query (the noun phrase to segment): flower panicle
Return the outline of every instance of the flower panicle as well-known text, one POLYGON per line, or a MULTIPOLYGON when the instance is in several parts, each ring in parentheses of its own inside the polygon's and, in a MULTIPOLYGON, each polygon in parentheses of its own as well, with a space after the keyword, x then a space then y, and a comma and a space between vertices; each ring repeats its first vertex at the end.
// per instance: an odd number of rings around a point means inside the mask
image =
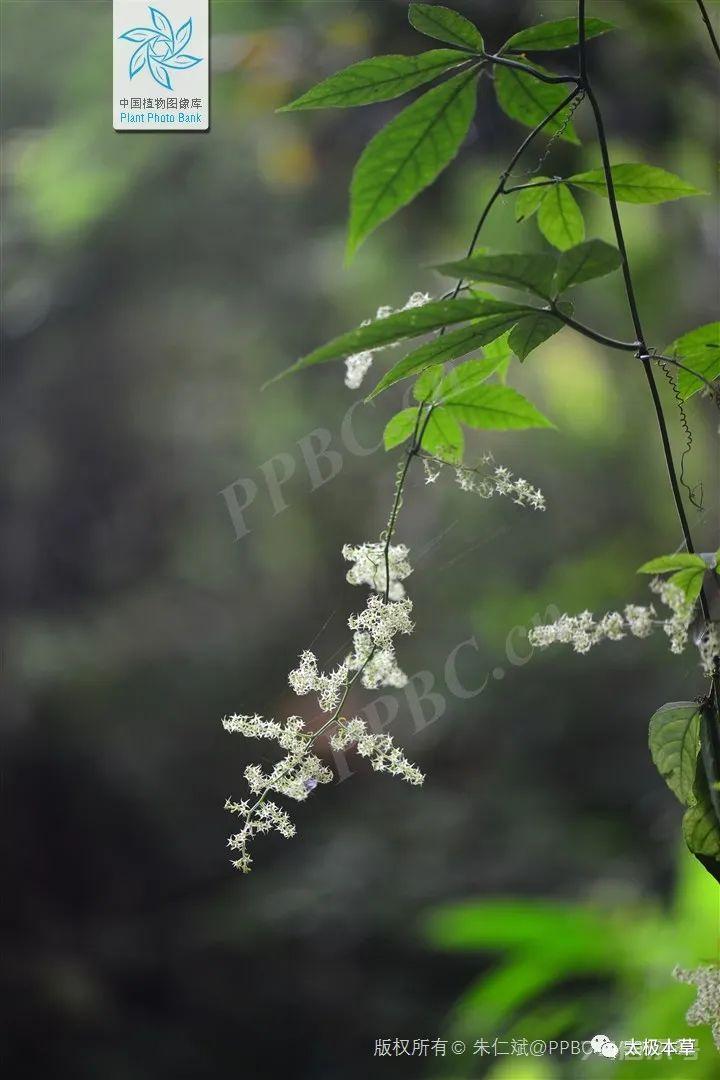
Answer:
POLYGON ((520 506, 542 511, 546 510, 546 501, 543 492, 521 477, 516 477, 512 470, 502 465, 496 465, 492 454, 486 452, 477 466, 456 465, 452 466, 438 457, 423 455, 423 463, 426 484, 433 484, 438 478, 443 468, 448 467, 453 469, 456 483, 462 491, 475 494, 484 499, 490 499, 497 495, 511 498, 514 503, 520 506))
POLYGON ((278 795, 302 803, 318 785, 333 781, 333 771, 312 751, 319 734, 329 729, 331 748, 338 750, 354 746, 376 771, 387 772, 414 784, 423 783, 424 776, 405 756, 388 734, 371 732, 359 717, 346 722, 339 714, 352 682, 357 679, 369 690, 382 686, 403 687, 408 679, 397 663, 394 642, 396 635, 412 633, 412 602, 406 597, 402 582, 411 572, 405 545, 388 546, 386 566, 384 544, 344 545, 343 556, 353 564, 347 578, 354 583, 372 587, 364 609, 347 620, 353 633, 352 650, 335 669, 323 672, 313 651, 303 650, 297 666, 289 674, 289 684, 298 697, 315 692, 320 710, 330 715, 317 731, 308 730, 301 716, 289 716, 284 723, 255 714, 231 714, 221 721, 226 732, 275 742, 285 755, 268 771, 258 764, 248 764, 243 772, 252 800, 226 800, 225 809, 243 819, 242 829, 230 836, 228 843, 234 853, 233 866, 245 873, 252 869, 251 842, 257 835, 275 831, 288 838, 296 834, 290 815, 269 796, 278 795))
MULTIPOLYGON (((671 612, 660 619, 654 605, 627 604, 622 612, 612 611, 597 619, 589 610, 574 616, 563 614, 554 622, 531 629, 528 636, 531 646, 542 648, 558 643, 571 645, 576 653, 585 654, 595 645, 605 640, 617 641, 629 634, 644 639, 659 628, 668 636, 671 653, 681 654, 685 649, 695 617, 695 602, 688 599, 681 588, 660 578, 653 578, 648 587, 671 612)), ((709 623, 703 628, 696 641, 704 674, 711 676, 720 654, 720 626, 716 623, 709 623)))

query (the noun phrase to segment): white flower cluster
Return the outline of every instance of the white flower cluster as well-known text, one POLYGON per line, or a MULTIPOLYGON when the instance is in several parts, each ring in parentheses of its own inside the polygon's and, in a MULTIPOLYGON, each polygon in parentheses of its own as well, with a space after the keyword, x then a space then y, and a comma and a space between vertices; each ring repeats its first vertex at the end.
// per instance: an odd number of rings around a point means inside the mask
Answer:
POLYGON ((228 846, 238 854, 232 865, 243 872, 249 872, 253 862, 247 846, 256 835, 275 830, 288 839, 295 835, 295 828, 286 812, 267 796, 271 791, 302 802, 319 783, 329 783, 334 775, 311 750, 314 735, 304 730, 304 721, 299 717, 292 716, 283 724, 254 715, 235 714, 223 719, 223 726, 227 732, 239 733, 249 737, 273 739, 287 753, 267 775, 259 765, 250 764, 246 767, 244 775, 252 794, 257 797, 255 802, 226 800, 225 809, 238 814, 245 820, 241 831, 229 837, 228 846))
POLYGON ((253 738, 273 739, 286 754, 267 772, 257 764, 247 765, 244 774, 254 801, 226 801, 226 809, 244 818, 243 828, 229 838, 228 844, 237 854, 232 866, 247 873, 253 864, 248 845, 256 835, 274 830, 289 838, 296 832, 287 812, 268 797, 273 792, 301 802, 318 784, 332 781, 332 772, 311 749, 318 736, 330 727, 336 729, 330 742, 335 749, 355 744, 359 753, 369 759, 373 769, 396 775, 418 785, 424 778, 395 745, 389 735, 371 733, 359 717, 347 722, 338 717, 351 683, 358 677, 366 688, 375 689, 380 686, 404 687, 408 679, 398 666, 393 642, 397 633, 411 633, 413 626, 410 616, 412 605, 400 582, 411 573, 406 546, 389 546, 390 596, 400 594, 398 599, 384 597, 385 547, 382 543, 343 547, 343 556, 354 564, 347 576, 355 584, 368 584, 377 591, 370 593, 364 610, 347 621, 353 633, 353 651, 331 672, 321 672, 316 655, 307 649, 301 654, 298 666, 289 675, 290 686, 299 696, 315 691, 320 709, 331 715, 317 731, 307 731, 301 717, 291 715, 284 724, 255 715, 235 714, 223 719, 224 730, 253 738))
POLYGON ((380 772, 384 771, 401 778, 412 784, 418 785, 423 783, 424 777, 420 770, 407 759, 399 748, 394 745, 391 735, 371 733, 363 720, 357 717, 349 721, 341 723, 337 731, 331 738, 330 743, 334 750, 343 751, 354 745, 361 756, 368 758, 373 769, 380 772))
POLYGON ((691 1025, 706 1025, 710 1026, 715 1045, 720 1051, 720 967, 713 965, 701 965, 693 970, 688 971, 677 967, 673 970, 673 976, 680 982, 695 986, 697 990, 696 1000, 690 1007, 686 1014, 687 1023, 691 1025))
POLYGON ((350 618, 347 623, 353 631, 353 654, 349 660, 350 668, 360 673, 362 685, 368 689, 376 689, 382 686, 401 688, 407 684, 407 677, 397 664, 393 640, 396 633, 412 633, 413 625, 410 619, 412 604, 408 598, 387 602, 378 594, 371 594, 363 612, 350 618))
POLYGON ((405 597, 405 590, 402 581, 410 575, 412 569, 408 561, 408 548, 404 545, 389 545, 387 553, 387 565, 385 555, 385 544, 379 542, 356 545, 345 544, 342 551, 343 559, 354 564, 347 574, 347 582, 356 585, 367 585, 372 589, 381 593, 388 592, 389 599, 398 600, 405 597))
MULTIPOLYGON (((364 350, 346 357, 346 363, 345 385, 350 389, 358 389, 361 385, 364 378, 372 363, 375 350, 364 350)), ((401 308, 395 309, 387 305, 379 307, 376 314, 376 319, 382 319, 401 311, 421 306, 429 302, 432 298, 427 294, 415 291, 401 308)), ((371 320, 366 320, 361 325, 368 325, 371 320)))
MULTIPOLYGON (((620 641, 627 633, 639 638, 646 638, 658 627, 669 637, 671 651, 676 654, 684 652, 695 613, 695 603, 688 601, 680 587, 655 577, 650 583, 650 588, 670 610, 671 614, 662 619, 658 618, 654 606, 627 605, 622 613, 616 611, 610 612, 597 621, 591 612, 586 611, 576 616, 564 614, 553 623, 531 629, 528 636, 531 645, 541 648, 557 643, 570 644, 577 653, 587 653, 591 647, 604 640, 620 641)), ((720 627, 712 622, 705 630, 697 642, 702 670, 708 676, 712 675, 714 664, 720 656, 720 627)))
MULTIPOLYGON (((463 491, 471 492, 485 499, 489 499, 496 495, 511 497, 517 505, 530 507, 536 510, 546 510, 546 502, 542 491, 520 477, 515 477, 512 471, 506 467, 497 465, 490 472, 480 473, 481 466, 490 466, 494 460, 491 454, 485 454, 482 459, 480 467, 457 466, 454 471, 456 482, 463 491)), ((423 457, 426 484, 435 483, 445 463, 439 459, 423 457)))
POLYGON ((347 684, 349 668, 347 659, 334 670, 328 673, 321 672, 318 667, 318 660, 311 651, 306 650, 301 654, 299 666, 289 673, 289 682, 291 687, 299 697, 316 690, 321 711, 331 712, 338 708, 347 684))

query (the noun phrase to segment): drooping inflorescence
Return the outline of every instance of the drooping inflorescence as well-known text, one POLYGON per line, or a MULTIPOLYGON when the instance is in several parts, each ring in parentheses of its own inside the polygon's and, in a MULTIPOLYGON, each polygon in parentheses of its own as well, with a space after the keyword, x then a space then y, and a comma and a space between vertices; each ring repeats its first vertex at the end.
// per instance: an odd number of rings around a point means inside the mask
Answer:
POLYGON ((269 772, 254 763, 247 766, 244 773, 253 800, 226 800, 225 808, 243 819, 242 829, 228 838, 228 844, 236 855, 232 866, 247 873, 252 865, 249 843, 258 835, 274 830, 288 838, 295 835, 295 828, 287 812, 269 796, 276 795, 303 802, 319 784, 332 782, 333 772, 314 751, 319 737, 327 731, 332 750, 345 750, 354 746, 361 757, 366 757, 374 770, 401 777, 411 784, 422 784, 424 777, 385 733, 373 732, 362 718, 347 720, 340 714, 350 687, 357 678, 367 688, 404 686, 408 679, 397 664, 394 642, 396 635, 412 632, 412 602, 406 597, 401 583, 411 572, 405 545, 388 546, 389 575, 380 571, 386 567, 383 543, 344 546, 342 555, 354 564, 347 576, 352 583, 372 586, 364 611, 349 617, 348 626, 353 631, 352 650, 333 670, 323 671, 313 651, 303 650, 296 668, 289 673, 289 685, 299 697, 315 692, 319 709, 329 717, 317 729, 310 729, 300 716, 291 716, 283 723, 254 715, 232 714, 221 721, 226 731, 247 737, 272 740, 284 754, 269 772))

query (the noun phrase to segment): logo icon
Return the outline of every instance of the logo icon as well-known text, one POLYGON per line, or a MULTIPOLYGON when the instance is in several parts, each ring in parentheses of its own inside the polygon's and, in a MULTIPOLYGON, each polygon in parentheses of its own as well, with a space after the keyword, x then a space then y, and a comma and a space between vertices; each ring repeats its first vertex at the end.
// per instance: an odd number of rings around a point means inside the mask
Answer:
POLYGON ((608 1058, 614 1059, 619 1054, 619 1047, 605 1035, 599 1034, 594 1037, 590 1040, 590 1044, 594 1052, 608 1058))
POLYGON ((158 9, 150 6, 149 10, 153 27, 134 27, 119 35, 120 38, 140 45, 132 54, 129 61, 129 74, 130 80, 147 68, 153 80, 167 90, 172 90, 171 71, 180 71, 189 69, 202 62, 202 57, 194 56, 183 51, 190 42, 193 31, 192 18, 190 18, 175 31, 169 18, 158 9))

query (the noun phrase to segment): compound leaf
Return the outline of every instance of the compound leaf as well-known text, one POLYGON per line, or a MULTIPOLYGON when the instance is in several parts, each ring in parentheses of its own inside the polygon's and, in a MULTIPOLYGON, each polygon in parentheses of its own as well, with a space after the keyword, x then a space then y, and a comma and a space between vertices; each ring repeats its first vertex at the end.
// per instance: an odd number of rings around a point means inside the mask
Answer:
POLYGON ((427 368, 445 361, 459 358, 496 339, 508 326, 512 326, 529 308, 517 305, 506 312, 487 316, 461 328, 438 337, 410 353, 391 368, 380 380, 366 400, 370 400, 389 387, 409 376, 423 371, 427 368))
POLYGON ((267 382, 266 386, 289 374, 313 365, 345 357, 363 350, 377 348, 402 340, 419 336, 442 327, 494 315, 518 315, 519 305, 482 297, 464 297, 431 302, 414 308, 406 309, 385 318, 377 319, 337 337, 303 357, 267 382))

